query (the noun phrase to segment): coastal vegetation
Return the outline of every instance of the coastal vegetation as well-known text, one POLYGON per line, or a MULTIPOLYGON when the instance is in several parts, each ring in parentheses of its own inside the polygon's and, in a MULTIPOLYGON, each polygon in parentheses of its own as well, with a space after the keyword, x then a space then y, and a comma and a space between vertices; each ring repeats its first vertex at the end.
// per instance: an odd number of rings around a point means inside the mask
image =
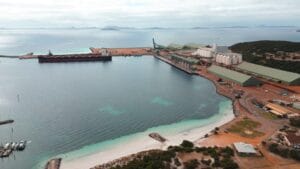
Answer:
POLYGON ((276 143, 273 143, 268 146, 269 151, 270 151, 281 156, 282 157, 286 158, 290 158, 294 159, 298 161, 300 161, 300 150, 294 149, 290 149, 286 147, 280 146, 280 145, 276 143))
POLYGON ((290 124, 295 127, 300 127, 300 117, 294 117, 296 118, 292 118, 288 119, 290 120, 290 124))
POLYGON ((232 157, 234 156, 234 152, 232 148, 228 147, 195 147, 193 143, 189 141, 184 140, 179 146, 171 146, 165 151, 156 151, 150 152, 144 155, 137 156, 133 159, 129 160, 125 165, 114 165, 111 167, 105 167, 112 169, 171 169, 176 168, 180 166, 186 169, 195 169, 199 167, 211 168, 234 169, 240 168, 233 160, 232 157), (201 155, 202 157, 201 159, 195 158, 185 161, 182 159, 180 159, 181 155, 189 156, 189 153, 195 153, 201 155))
POLYGON ((265 134, 261 132, 256 130, 256 128, 260 126, 261 124, 258 122, 252 120, 252 119, 246 117, 239 121, 230 126, 231 127, 227 130, 230 132, 236 133, 244 137, 254 138, 257 137, 264 135, 265 134))
POLYGON ((284 70, 293 72, 300 73, 300 61, 294 61, 295 57, 295 56, 291 55, 291 53, 299 53, 300 51, 300 43, 298 42, 280 41, 255 41, 253 42, 248 42, 240 43, 230 46, 230 49, 234 52, 242 53, 243 55, 243 60, 247 61, 252 63, 284 70), (273 58, 278 58, 276 59, 273 58))

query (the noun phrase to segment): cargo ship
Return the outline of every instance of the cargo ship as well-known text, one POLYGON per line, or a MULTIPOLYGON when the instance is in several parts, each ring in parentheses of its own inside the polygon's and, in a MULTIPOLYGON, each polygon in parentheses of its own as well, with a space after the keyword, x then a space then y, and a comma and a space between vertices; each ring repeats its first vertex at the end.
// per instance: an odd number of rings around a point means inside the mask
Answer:
POLYGON ((104 56, 101 54, 67 54, 63 55, 38 55, 39 64, 40 63, 48 63, 65 62, 79 62, 96 61, 110 61, 112 60, 112 56, 108 55, 104 56))

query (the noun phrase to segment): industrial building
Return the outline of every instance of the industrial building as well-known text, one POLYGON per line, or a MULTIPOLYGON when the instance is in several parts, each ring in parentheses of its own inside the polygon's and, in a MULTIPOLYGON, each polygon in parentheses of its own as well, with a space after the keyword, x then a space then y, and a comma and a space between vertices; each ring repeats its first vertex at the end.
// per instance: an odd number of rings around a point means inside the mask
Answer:
POLYGON ((238 64, 242 62, 242 55, 238 53, 217 53, 216 58, 216 63, 223 64, 228 66, 230 65, 234 65, 238 64))
POLYGON ((209 72, 214 74, 221 78, 223 78, 234 82, 237 83, 242 86, 257 86, 261 84, 262 83, 258 80, 248 75, 243 74, 238 72, 221 67, 219 66, 213 65, 208 68, 208 70, 209 72))
POLYGON ((265 105, 265 108, 270 112, 279 117, 284 117, 290 115, 288 114, 292 114, 292 112, 284 107, 281 106, 273 103, 269 103, 265 105))
POLYGON ((233 143, 235 149, 239 155, 256 155, 257 153, 257 152, 254 147, 250 144, 248 144, 241 142, 235 142, 237 143, 233 143))
POLYGON ((219 46, 219 47, 215 44, 214 43, 212 47, 202 47, 197 50, 194 52, 192 54, 201 60, 206 62, 211 63, 214 61, 219 64, 222 64, 227 66, 234 65, 238 64, 242 62, 242 55, 238 53, 233 53, 226 48, 219 46))
POLYGON ((193 58, 180 56, 178 55, 173 54, 172 56, 171 54, 171 60, 177 64, 178 64, 187 69, 193 70, 194 69, 194 65, 196 65, 200 62, 198 60, 193 58))
POLYGON ((201 60, 207 62, 212 63, 215 57, 216 47, 216 45, 214 45, 213 48, 203 47, 198 49, 194 52, 191 54, 193 55, 200 59, 201 60))
POLYGON ((300 133, 298 132, 294 133, 296 132, 287 132, 285 138, 286 141, 289 147, 290 146, 294 148, 299 149, 300 149, 300 133))
POLYGON ((249 73, 258 77, 260 77, 280 83, 283 83, 289 85, 300 85, 300 74, 289 72, 281 70, 263 66, 247 62, 243 62, 236 67, 237 69, 246 73, 249 73))

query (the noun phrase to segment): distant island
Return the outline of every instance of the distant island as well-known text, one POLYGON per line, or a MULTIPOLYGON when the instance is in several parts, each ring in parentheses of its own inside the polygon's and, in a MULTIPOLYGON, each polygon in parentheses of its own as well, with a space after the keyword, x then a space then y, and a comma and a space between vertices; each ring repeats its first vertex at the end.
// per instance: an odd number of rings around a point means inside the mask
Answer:
POLYGON ((100 29, 103 30, 112 30, 116 31, 121 30, 131 30, 136 28, 132 27, 128 27, 114 26, 107 26, 100 29))
POLYGON ((229 47, 233 52, 243 53, 243 60, 253 63, 271 67, 296 73, 300 73, 300 42, 278 41, 256 41, 252 42, 248 42, 238 43, 229 47))

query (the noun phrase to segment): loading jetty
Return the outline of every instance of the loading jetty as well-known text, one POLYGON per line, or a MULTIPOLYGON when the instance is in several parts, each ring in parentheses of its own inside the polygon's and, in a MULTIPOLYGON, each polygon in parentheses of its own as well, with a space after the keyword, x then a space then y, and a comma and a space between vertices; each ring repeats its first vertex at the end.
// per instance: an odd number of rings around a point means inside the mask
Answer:
POLYGON ((4 55, 0 55, 0 58, 19 58, 19 56, 14 56, 4 55))
POLYGON ((96 61, 110 61, 112 60, 112 56, 110 55, 105 55, 105 56, 101 54, 71 54, 59 55, 55 55, 49 54, 51 55, 39 55, 37 56, 39 61, 39 63, 49 63, 66 62, 79 62, 96 61))
POLYGON ((62 158, 56 158, 54 159, 50 159, 52 160, 48 161, 45 167, 45 169, 59 169, 60 167, 62 158))
POLYGON ((6 120, 4 121, 0 121, 0 125, 2 125, 9 124, 14 122, 14 120, 6 120))
POLYGON ((154 55, 154 57, 172 66, 173 66, 178 69, 188 74, 192 75, 196 75, 196 73, 191 70, 188 69, 183 67, 183 66, 180 65, 173 62, 169 59, 167 59, 162 56, 158 55, 154 55))
POLYGON ((158 141, 162 143, 163 143, 168 139, 166 139, 163 137, 158 133, 150 133, 149 136, 150 137, 157 141, 158 141))

